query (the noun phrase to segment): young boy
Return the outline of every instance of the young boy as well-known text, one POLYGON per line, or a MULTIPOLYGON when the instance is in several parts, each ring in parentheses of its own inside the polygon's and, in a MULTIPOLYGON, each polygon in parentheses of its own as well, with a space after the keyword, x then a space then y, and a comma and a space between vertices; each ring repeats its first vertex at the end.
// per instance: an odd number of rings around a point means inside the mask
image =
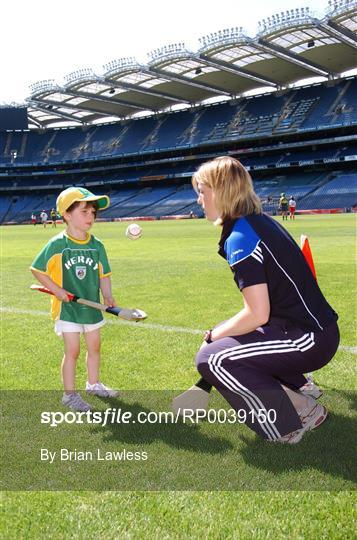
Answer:
POLYGON ((55 331, 58 336, 62 336, 64 344, 64 354, 62 364, 62 376, 64 387, 63 404, 76 411, 87 411, 91 408, 75 390, 75 374, 76 364, 80 351, 80 334, 84 334, 87 350, 87 366, 88 380, 86 386, 87 393, 105 397, 116 397, 119 393, 103 385, 99 380, 100 348, 100 329, 105 323, 101 312, 89 307, 69 301, 67 294, 71 293, 83 298, 98 302, 100 290, 105 304, 112 307, 116 305, 111 290, 111 271, 104 246, 99 240, 88 232, 94 223, 98 210, 103 210, 109 206, 110 201, 108 195, 96 196, 85 188, 71 187, 60 193, 57 199, 57 210, 67 225, 66 230, 53 237, 36 257, 30 268, 37 280, 52 291, 55 296, 51 298, 51 310, 52 318, 55 322, 55 331))

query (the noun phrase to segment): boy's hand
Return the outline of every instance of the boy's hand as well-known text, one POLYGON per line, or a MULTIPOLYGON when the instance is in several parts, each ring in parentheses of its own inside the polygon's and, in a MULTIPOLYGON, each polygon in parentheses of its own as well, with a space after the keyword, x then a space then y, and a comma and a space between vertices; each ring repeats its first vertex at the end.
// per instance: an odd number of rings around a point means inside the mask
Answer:
POLYGON ((105 305, 109 307, 116 307, 116 303, 115 299, 111 296, 103 296, 103 300, 105 305))
POLYGON ((65 302, 70 302, 70 300, 68 296, 69 293, 64 289, 63 288, 59 288, 56 292, 55 295, 58 300, 65 302))

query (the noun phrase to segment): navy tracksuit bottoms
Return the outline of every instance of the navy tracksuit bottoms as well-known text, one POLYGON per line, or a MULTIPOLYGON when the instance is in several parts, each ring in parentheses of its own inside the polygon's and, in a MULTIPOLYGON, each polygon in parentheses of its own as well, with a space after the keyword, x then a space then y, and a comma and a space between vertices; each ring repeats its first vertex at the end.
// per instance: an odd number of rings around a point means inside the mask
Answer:
POLYGON ((274 440, 302 427, 300 419, 288 396, 282 387, 281 384, 296 390, 306 383, 305 373, 320 369, 332 359, 338 347, 339 341, 339 333, 337 323, 333 322, 322 331, 314 332, 288 327, 284 321, 277 319, 258 329, 245 335, 223 338, 212 343, 201 349, 196 356, 197 369, 204 379, 215 387, 236 411, 245 409, 247 418, 246 424, 265 439, 274 440), (275 411, 276 415, 268 413, 269 409, 275 411))

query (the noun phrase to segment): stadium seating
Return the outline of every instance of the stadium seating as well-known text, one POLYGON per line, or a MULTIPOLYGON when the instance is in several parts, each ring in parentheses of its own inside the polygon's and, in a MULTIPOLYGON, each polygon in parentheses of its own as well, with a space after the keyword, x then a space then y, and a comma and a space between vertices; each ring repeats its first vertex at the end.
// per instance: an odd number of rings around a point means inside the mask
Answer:
POLYGON ((2 222, 6 220, 7 220, 7 216, 12 204, 12 197, 8 196, 4 196, 6 197, 0 197, 0 221, 2 222))
POLYGON ((357 78, 340 81, 333 86, 321 84, 291 90, 282 95, 276 93, 244 98, 234 101, 170 113, 103 126, 49 130, 43 133, 33 132, 10 132, 0 134, 0 164, 10 164, 14 159, 11 153, 17 151, 16 164, 30 164, 60 163, 152 152, 160 150, 207 144, 219 140, 230 140, 271 134, 285 134, 291 132, 311 130, 357 123, 357 78))
POLYGON ((193 212, 200 213, 195 194, 188 183, 199 164, 209 158, 235 148, 235 144, 245 143, 238 157, 252 172, 256 190, 263 201, 265 209, 274 212, 281 191, 297 197, 298 209, 319 208, 350 208, 356 204, 354 184, 356 180, 353 162, 357 153, 357 145, 352 137, 344 137, 339 144, 333 137, 323 145, 318 143, 322 135, 326 138, 327 129, 354 128, 357 121, 357 77, 342 80, 238 99, 104 125, 78 128, 38 130, 0 133, 0 222, 29 220, 32 211, 49 210, 54 206, 58 191, 70 185, 84 185, 101 193, 110 193, 112 204, 102 215, 107 219, 129 216, 146 215, 156 216, 193 212), (287 144, 286 137, 293 134, 308 137, 305 142, 287 144))
POLYGON ((357 175, 357 171, 354 171, 349 174, 340 173, 336 178, 332 178, 331 180, 307 195, 299 202, 299 209, 326 208, 324 209, 339 208, 344 208, 348 209, 357 206, 357 184, 356 179, 357 175))
MULTIPOLYGON (((145 188, 140 190, 136 190, 135 195, 126 198, 122 198, 116 206, 110 210, 108 209, 107 215, 111 215, 115 214, 115 217, 125 217, 147 215, 151 215, 150 210, 151 206, 158 203, 171 195, 175 191, 175 187, 166 187, 164 188, 145 188)), ((105 211, 102 217, 106 217, 105 211)))
POLYGON ((179 189, 170 194, 166 197, 162 197, 162 198, 146 208, 147 214, 156 217, 173 215, 174 214, 188 214, 192 210, 197 215, 200 211, 196 201, 197 201, 197 197, 191 185, 184 185, 179 189))

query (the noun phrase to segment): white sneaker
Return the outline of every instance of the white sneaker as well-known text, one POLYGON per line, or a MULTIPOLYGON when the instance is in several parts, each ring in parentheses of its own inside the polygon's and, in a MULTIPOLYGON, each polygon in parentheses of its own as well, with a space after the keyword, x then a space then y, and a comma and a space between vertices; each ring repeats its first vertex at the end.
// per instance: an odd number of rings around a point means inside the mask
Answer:
POLYGON ((298 390, 304 395, 316 399, 317 399, 322 396, 323 392, 322 391, 314 382, 310 381, 309 381, 298 390))
POLYGON ((87 412, 88 411, 92 409, 92 408, 88 403, 83 400, 79 393, 64 393, 62 399, 62 403, 66 406, 75 411, 87 412))
POLYGON ((95 395, 101 397, 118 397, 120 393, 116 390, 111 389, 100 382, 94 383, 96 384, 90 384, 88 381, 86 384, 86 392, 89 394, 95 395))
POLYGON ((296 431, 290 433, 272 442, 278 442, 283 443, 294 444, 298 443, 306 432, 311 430, 321 425, 326 419, 328 414, 326 409, 320 404, 314 402, 311 409, 311 405, 309 406, 301 412, 300 417, 302 424, 302 428, 296 431))

